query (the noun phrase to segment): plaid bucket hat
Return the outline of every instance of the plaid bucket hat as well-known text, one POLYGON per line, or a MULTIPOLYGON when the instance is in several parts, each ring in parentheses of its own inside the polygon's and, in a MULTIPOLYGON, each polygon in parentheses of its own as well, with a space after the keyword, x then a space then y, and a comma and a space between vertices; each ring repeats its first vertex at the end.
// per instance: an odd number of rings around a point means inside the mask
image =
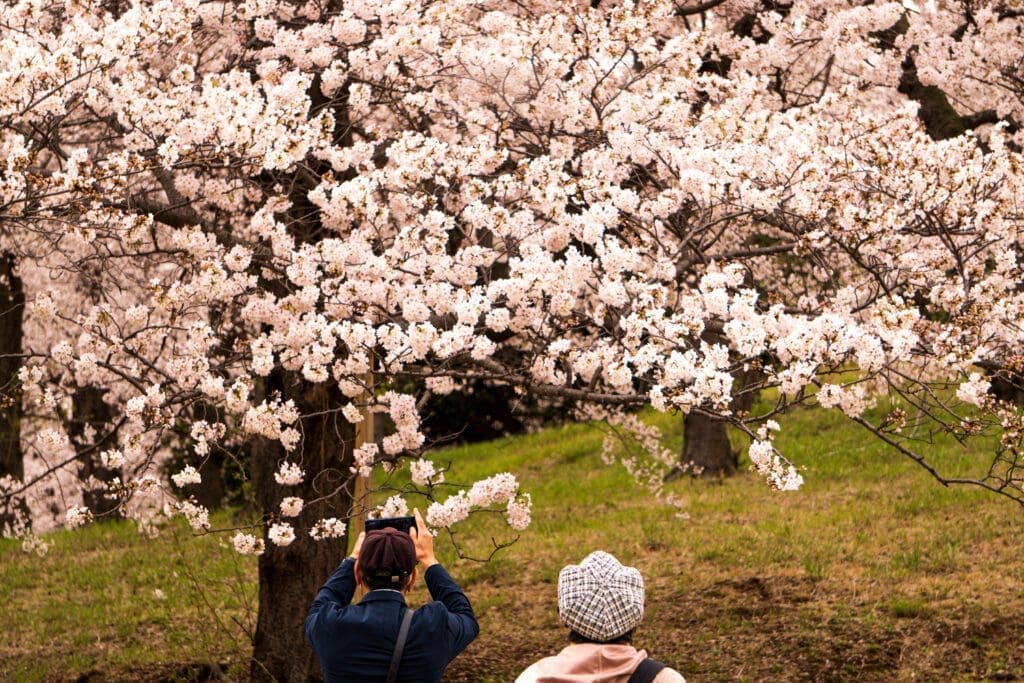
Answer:
POLYGON ((559 573, 558 592, 559 617, 564 624, 578 633, 594 641, 610 641, 637 627, 642 621, 644 609, 645 593, 642 576, 636 568, 624 566, 613 556, 603 551, 595 551, 589 555, 578 565, 567 565, 559 573))

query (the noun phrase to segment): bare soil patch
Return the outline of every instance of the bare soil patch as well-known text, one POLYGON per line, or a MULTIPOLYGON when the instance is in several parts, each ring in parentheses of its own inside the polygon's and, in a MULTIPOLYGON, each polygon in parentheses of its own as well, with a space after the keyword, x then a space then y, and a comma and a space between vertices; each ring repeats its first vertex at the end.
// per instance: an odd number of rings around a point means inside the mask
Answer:
MULTIPOLYGON (((822 590, 821 585, 807 578, 779 575, 749 575, 714 581, 687 591, 673 587, 668 579, 649 582, 647 617, 635 644, 680 670, 689 681, 776 681, 1019 680, 1024 674, 1024 615, 1016 604, 996 613, 964 607, 952 610, 924 607, 918 615, 894 614, 886 602, 822 590)), ((514 603, 481 610, 482 633, 478 640, 448 668, 447 682, 512 681, 519 672, 537 658, 555 653, 566 644, 566 632, 557 622, 553 585, 517 585, 514 603)), ((487 602, 487 593, 499 588, 477 586, 476 597, 487 602)))

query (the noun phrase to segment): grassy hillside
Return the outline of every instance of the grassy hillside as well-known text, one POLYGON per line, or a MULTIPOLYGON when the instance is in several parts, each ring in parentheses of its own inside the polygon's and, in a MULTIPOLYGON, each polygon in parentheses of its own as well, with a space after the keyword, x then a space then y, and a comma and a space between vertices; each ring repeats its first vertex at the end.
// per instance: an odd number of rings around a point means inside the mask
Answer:
MULTIPOLYGON (((516 544, 486 564, 455 560, 446 541, 439 541, 442 555, 477 607, 483 630, 480 638, 449 669, 447 681, 509 681, 533 659, 559 650, 566 640, 554 606, 558 569, 599 547, 640 568, 648 583, 648 610, 637 642, 696 681, 743 680, 1010 680, 1024 674, 1024 566, 1020 561, 1021 510, 1012 503, 980 491, 941 488, 917 466, 884 448, 840 415, 806 409, 784 417, 780 448, 806 469, 804 490, 786 494, 770 491, 756 475, 747 472, 723 482, 681 481, 673 489, 686 499, 688 518, 680 518, 637 488, 620 466, 605 467, 599 459, 601 433, 582 424, 448 451, 434 459, 452 463, 450 481, 469 481, 495 471, 514 471, 534 499, 534 523, 516 544)), ((10 541, 0 545, 0 669, 11 679, 122 679, 197 678, 216 664, 232 679, 246 668, 247 633, 255 619, 254 561, 234 555, 220 538, 200 538, 177 544, 189 531, 176 526, 157 539, 142 539, 127 525, 106 524, 55 536, 47 558, 28 558, 10 541)), ((480 520, 460 530, 460 542, 472 554, 487 555, 493 541, 509 537, 495 520, 480 520)), ((960 472, 981 461, 953 444, 938 444, 933 451, 944 467, 960 472)), ((426 597, 421 590, 410 600, 416 605, 426 597)))

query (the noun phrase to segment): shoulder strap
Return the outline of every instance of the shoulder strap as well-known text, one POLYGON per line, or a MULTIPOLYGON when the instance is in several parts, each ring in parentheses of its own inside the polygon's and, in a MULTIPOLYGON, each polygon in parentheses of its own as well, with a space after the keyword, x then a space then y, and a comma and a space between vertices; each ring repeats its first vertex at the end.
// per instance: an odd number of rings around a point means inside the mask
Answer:
POLYGON ((405 611, 402 623, 397 637, 393 654, 387 678, 387 683, 396 683, 398 672, 412 617, 413 611, 407 608, 405 611))
POLYGON ((648 657, 644 659, 634 671, 628 680, 628 683, 652 683, 657 676, 666 665, 648 657))

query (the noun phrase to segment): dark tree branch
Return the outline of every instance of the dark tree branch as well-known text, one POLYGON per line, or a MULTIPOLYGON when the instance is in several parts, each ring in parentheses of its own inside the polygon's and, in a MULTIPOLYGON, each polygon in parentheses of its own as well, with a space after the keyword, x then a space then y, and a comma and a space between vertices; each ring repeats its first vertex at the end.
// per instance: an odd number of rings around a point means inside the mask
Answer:
POLYGON ((679 17, 693 16, 694 15, 700 14, 723 4, 727 0, 706 0, 706 1, 693 6, 689 6, 677 7, 674 14, 679 17))

